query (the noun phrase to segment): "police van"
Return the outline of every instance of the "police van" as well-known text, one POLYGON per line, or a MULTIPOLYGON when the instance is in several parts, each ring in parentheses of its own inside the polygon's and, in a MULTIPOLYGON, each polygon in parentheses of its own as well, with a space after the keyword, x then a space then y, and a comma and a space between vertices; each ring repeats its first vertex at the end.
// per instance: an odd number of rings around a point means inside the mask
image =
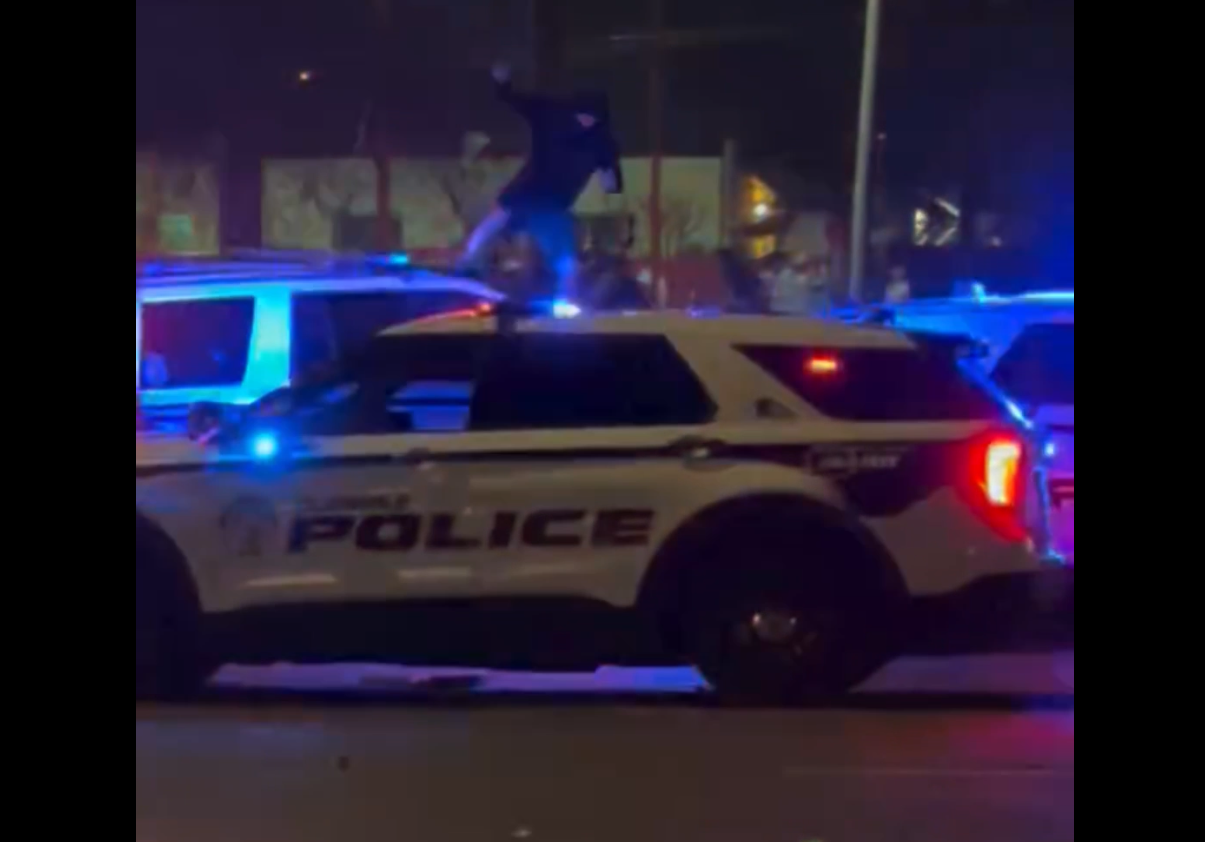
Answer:
POLYGON ((1059 549, 1073 562, 1075 558, 1075 448, 1076 328, 1074 292, 1044 292, 1013 296, 990 295, 981 285, 970 284, 963 295, 950 299, 913 301, 863 312, 860 318, 904 329, 974 337, 985 348, 978 360, 979 368, 1045 432, 1055 533, 1059 549))
POLYGON ((411 266, 406 256, 349 257, 257 251, 222 259, 168 259, 146 262, 138 267, 136 281, 136 388, 137 430, 183 433, 189 413, 197 406, 245 406, 302 376, 313 374, 362 349, 379 331, 391 325, 439 313, 490 306, 503 299, 500 293, 480 283, 443 276, 411 266))
POLYGON ((788 704, 849 690, 904 651, 991 651, 1062 646, 1073 632, 1074 574, 1051 549, 1037 444, 995 391, 963 374, 956 344, 830 321, 674 314, 532 319, 504 305, 488 315, 437 317, 390 329, 328 380, 274 392, 204 442, 139 440, 136 452, 136 698, 168 698, 192 692, 219 664, 348 661, 562 670, 609 664, 692 664, 728 699, 788 704))

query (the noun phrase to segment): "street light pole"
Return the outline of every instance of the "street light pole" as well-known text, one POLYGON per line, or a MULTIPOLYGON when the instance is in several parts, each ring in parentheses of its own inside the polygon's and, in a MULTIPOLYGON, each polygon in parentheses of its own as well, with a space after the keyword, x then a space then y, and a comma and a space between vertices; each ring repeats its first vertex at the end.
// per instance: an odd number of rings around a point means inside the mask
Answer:
POLYGON ((651 19, 653 42, 650 55, 649 108, 650 138, 651 142, 649 214, 650 258, 654 289, 659 289, 664 264, 663 241, 664 218, 662 201, 663 197, 664 131, 664 35, 665 25, 664 0, 651 0, 651 19))
POLYGON ((161 219, 163 212, 163 193, 162 162, 158 149, 152 148, 147 156, 147 162, 149 193, 147 198, 146 229, 144 240, 146 247, 153 256, 159 254, 162 248, 161 235, 161 219))
MULTIPOLYGON (((374 98, 377 106, 369 115, 376 125, 368 124, 372 158, 376 172, 375 192, 376 214, 373 239, 376 250, 383 253, 395 250, 398 246, 392 207, 392 180, 389 129, 384 96, 374 98)), ((385 77, 389 62, 390 39, 392 24, 392 0, 371 0, 376 13, 376 29, 372 34, 374 59, 372 86, 381 85, 380 93, 388 89, 390 81, 385 77)))
POLYGON ((850 295, 855 302, 860 302, 864 296, 869 242, 870 204, 870 184, 875 143, 875 117, 883 0, 867 0, 867 13, 858 134, 851 250, 851 272, 850 295))

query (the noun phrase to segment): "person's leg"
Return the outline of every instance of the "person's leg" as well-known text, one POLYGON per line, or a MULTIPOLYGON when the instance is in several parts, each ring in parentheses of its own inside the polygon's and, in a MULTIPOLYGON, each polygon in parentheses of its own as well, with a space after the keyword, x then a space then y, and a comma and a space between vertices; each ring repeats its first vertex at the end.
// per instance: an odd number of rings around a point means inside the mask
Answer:
POLYGON ((563 301, 576 302, 580 292, 578 288, 580 268, 577 253, 576 225, 572 213, 567 211, 549 211, 535 215, 530 226, 530 232, 542 252, 546 265, 556 279, 556 298, 563 301))
POLYGON ((462 255, 458 263, 458 268, 465 270, 481 270, 483 262, 489 250, 497 240, 507 229, 511 221, 511 212, 500 206, 496 206, 477 227, 469 237, 462 255))

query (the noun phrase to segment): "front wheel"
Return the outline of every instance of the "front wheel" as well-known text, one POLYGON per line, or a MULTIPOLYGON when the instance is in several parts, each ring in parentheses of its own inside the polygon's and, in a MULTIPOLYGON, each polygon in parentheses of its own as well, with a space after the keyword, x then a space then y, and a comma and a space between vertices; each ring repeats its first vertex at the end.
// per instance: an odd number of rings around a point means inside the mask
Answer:
POLYGON ((151 701, 183 701, 199 694, 209 676, 199 649, 195 612, 184 606, 164 588, 155 586, 151 576, 143 574, 136 577, 136 702, 151 701))
POLYGON ((696 665, 723 700, 736 703, 791 706, 843 696, 871 677, 891 659, 892 616, 880 600, 799 570, 797 559, 767 560, 762 563, 738 567, 710 582, 692 600, 687 636, 696 665))

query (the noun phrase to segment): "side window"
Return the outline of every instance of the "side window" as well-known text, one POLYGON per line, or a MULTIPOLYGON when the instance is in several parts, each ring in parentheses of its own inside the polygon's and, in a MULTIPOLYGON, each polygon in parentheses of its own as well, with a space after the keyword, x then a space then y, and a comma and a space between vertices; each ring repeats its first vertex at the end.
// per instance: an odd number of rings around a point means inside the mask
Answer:
POLYGON ((1001 360, 993 374, 996 384, 1013 399, 1028 406, 1074 406, 1076 390, 1076 333, 1074 324, 1045 324, 1027 328, 1001 360))
POLYGON ((998 417, 999 409, 988 391, 968 377, 954 354, 942 349, 928 351, 908 350, 848 349, 836 352, 788 346, 745 346, 738 349, 766 372, 829 418, 858 422, 974 420, 998 417))
POLYGON ((295 296, 293 307, 294 338, 292 352, 292 372, 295 377, 358 354, 381 332, 393 325, 407 321, 406 293, 392 292, 303 294, 295 296))
POLYGON ((470 411, 489 338, 481 336, 414 336, 376 340, 359 360, 356 387, 334 391, 341 399, 326 406, 322 406, 303 420, 305 433, 316 436, 381 435, 405 433, 442 433, 463 432, 469 428, 470 411))
POLYGON ((476 307, 482 302, 476 296, 456 291, 424 290, 400 291, 365 293, 329 293, 297 295, 293 305, 293 329, 292 372, 294 377, 358 356, 379 333, 395 325, 439 314, 476 307))
POLYGON ((148 390, 165 389, 231 387, 241 385, 246 377, 255 317, 255 300, 251 298, 143 304, 142 313, 141 387, 148 390))
POLYGON ((714 415, 715 407, 693 372, 668 341, 660 337, 623 336, 527 335, 499 341, 474 401, 472 422, 474 430, 594 429, 657 426, 686 426, 707 423, 714 415))
POLYGON ((340 358, 338 340, 326 297, 318 295, 294 296, 292 311, 291 375, 295 382, 303 376, 311 374, 338 362, 340 358))

